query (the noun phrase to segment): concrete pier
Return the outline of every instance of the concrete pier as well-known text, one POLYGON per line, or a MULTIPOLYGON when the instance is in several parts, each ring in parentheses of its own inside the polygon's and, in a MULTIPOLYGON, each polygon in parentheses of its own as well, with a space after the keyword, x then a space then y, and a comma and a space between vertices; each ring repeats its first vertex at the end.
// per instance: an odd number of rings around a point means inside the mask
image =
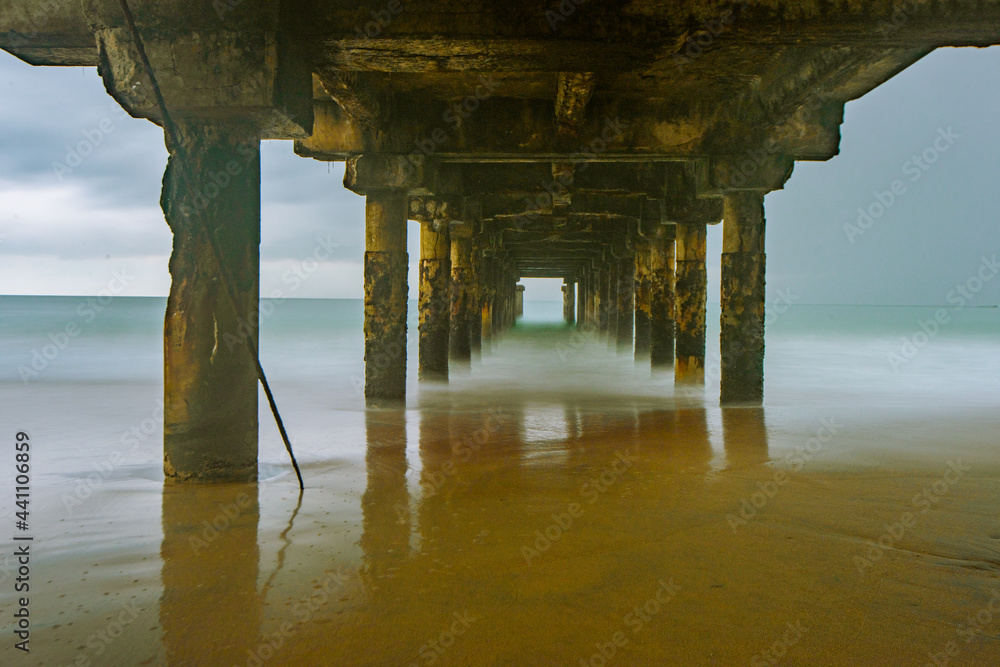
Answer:
POLYGON ((576 315, 575 311, 577 298, 576 297, 576 282, 567 281, 562 285, 563 303, 563 316, 564 322, 568 325, 573 325, 576 320, 576 315))
POLYGON ((451 231, 451 281, 449 355, 452 362, 466 366, 471 363, 471 343, 469 295, 472 287, 471 262, 472 240, 469 231, 465 226, 460 225, 451 231))
POLYGON ((260 164, 258 136, 251 127, 186 124, 179 127, 182 154, 188 163, 179 162, 175 146, 163 182, 161 204, 174 238, 169 267, 172 281, 167 304, 164 332, 164 471, 168 478, 182 480, 256 480, 258 444, 258 403, 256 366, 245 342, 248 335, 256 341, 259 323, 260 164), (224 188, 210 176, 222 173, 229 177, 224 188), (217 258, 208 242, 210 237, 220 253, 217 258), (226 285, 230 286, 237 301, 233 305, 226 285))
POLYGON ((435 220, 422 222, 420 236, 419 295, 419 379, 423 381, 447 381, 450 326, 451 246, 449 220, 435 220))
POLYGON ((722 367, 721 372, 721 403, 726 404, 760 404, 763 398, 765 278, 764 227, 764 193, 750 191, 727 195, 724 200, 723 245, 721 272, 721 319, 720 342, 722 367))
POLYGON ((407 349, 407 268, 408 258, 406 241, 407 197, 404 192, 392 190, 369 192, 366 196, 366 249, 364 257, 365 315, 364 333, 365 339, 365 395, 370 403, 405 398, 407 349))
POLYGON ((655 236, 650 242, 650 360, 652 369, 664 370, 672 368, 674 364, 675 324, 675 303, 674 280, 675 258, 674 225, 664 225, 658 229, 655 236))
POLYGON ((676 319, 675 382, 679 384, 704 385, 706 341, 707 280, 706 259, 706 227, 704 223, 676 224, 676 319))
POLYGON ((649 265, 650 259, 650 246, 646 244, 636 252, 635 279, 634 352, 635 360, 644 361, 650 357, 651 324, 651 281, 649 265))
POLYGON ((618 271, 619 283, 617 293, 617 330, 616 347, 619 354, 630 352, 633 344, 633 331, 635 307, 635 259, 633 254, 618 259, 618 271))

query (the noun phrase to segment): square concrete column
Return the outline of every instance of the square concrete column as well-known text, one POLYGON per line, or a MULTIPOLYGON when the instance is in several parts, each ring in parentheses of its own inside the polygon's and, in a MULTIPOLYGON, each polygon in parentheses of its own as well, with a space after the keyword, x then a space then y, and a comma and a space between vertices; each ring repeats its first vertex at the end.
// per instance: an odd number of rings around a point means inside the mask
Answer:
POLYGON ((481 360, 482 352, 482 282, 480 276, 482 268, 482 255, 473 238, 470 266, 470 285, 468 303, 468 315, 470 331, 470 345, 472 360, 481 360))
POLYGON ((493 313, 495 297, 494 274, 494 257, 484 255, 481 259, 479 277, 480 309, 481 347, 483 356, 487 356, 491 354, 493 338, 493 313))
POLYGON ((607 298, 607 325, 608 345, 613 348, 617 347, 618 325, 618 309, 620 282, 619 262, 613 256, 606 259, 608 277, 607 298))
POLYGON ((524 296, 525 286, 518 284, 515 287, 516 291, 515 296, 515 318, 519 318, 523 317, 524 309, 524 296))
POLYGON ((575 324, 576 318, 575 308, 576 304, 576 282, 565 280, 562 287, 563 297, 563 314, 564 320, 567 325, 575 324))
POLYGON ((365 297, 365 396, 371 404, 384 400, 405 399, 407 326, 406 322, 408 290, 407 279, 407 193, 402 190, 377 190, 366 193, 366 245, 364 273, 365 297))
POLYGON ((468 297, 471 286, 471 269, 470 269, 472 241, 470 234, 460 226, 456 226, 452 233, 451 240, 451 310, 449 346, 449 355, 452 361, 466 365, 471 364, 471 348, 468 297))
POLYGON ((624 353, 630 351, 633 343, 633 330, 635 307, 635 286, 634 282, 635 272, 635 260, 634 255, 629 255, 618 260, 619 286, 617 296, 617 353, 624 353))
POLYGON ((256 481, 257 473, 258 439, 258 403, 256 363, 245 342, 248 335, 256 337, 258 323, 260 216, 260 176, 259 135, 247 126, 185 124, 177 128, 181 147, 170 146, 171 155, 163 181, 161 205, 174 237, 169 268, 172 280, 167 305, 164 330, 164 472, 168 479, 256 481), (218 258, 208 242, 210 235, 219 252, 218 258), (178 155, 182 153, 187 162, 179 163, 178 155), (237 303, 231 303, 229 285, 237 303))
POLYGON ((451 245, 448 219, 421 222, 420 243, 419 285, 419 367, 418 376, 421 381, 447 381, 450 326, 451 245))
POLYGON ((650 360, 652 368, 662 370, 672 368, 674 364, 675 320, 675 294, 674 290, 675 246, 673 225, 660 227, 655 237, 650 243, 650 360))
POLYGON ((609 330, 608 309, 609 300, 608 298, 609 272, 607 264, 602 262, 600 268, 595 270, 596 275, 595 308, 595 312, 597 320, 597 329, 600 337, 606 338, 609 330))
POLYGON ((724 197, 723 250, 721 268, 721 403, 726 404, 761 404, 763 397, 765 274, 764 234, 765 230, 764 203, 764 192, 745 191, 728 194, 724 197))
POLYGON ((651 328, 650 311, 651 304, 650 295, 650 273, 649 268, 650 254, 649 245, 645 245, 637 251, 635 258, 635 294, 634 355, 636 360, 644 360, 649 357, 651 328))
POLYGON ((703 222, 676 225, 676 343, 675 382, 680 384, 703 385, 706 347, 706 313, 707 291, 706 250, 706 226, 703 222))
POLYGON ((577 282, 576 325, 578 329, 582 328, 586 323, 587 319, 586 308, 587 276, 582 271, 577 282))

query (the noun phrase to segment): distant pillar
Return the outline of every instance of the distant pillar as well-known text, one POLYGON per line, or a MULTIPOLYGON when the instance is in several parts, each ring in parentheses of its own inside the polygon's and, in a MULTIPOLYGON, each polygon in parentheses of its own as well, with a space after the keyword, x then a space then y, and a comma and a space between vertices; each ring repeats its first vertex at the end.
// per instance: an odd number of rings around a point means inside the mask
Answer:
POLYGON ((258 397, 256 365, 246 346, 245 337, 258 331, 260 214, 260 177, 259 136, 246 126, 184 125, 177 129, 186 162, 180 165, 176 152, 172 152, 164 178, 161 205, 173 235, 173 248, 169 266, 172 282, 167 303, 164 331, 164 471, 167 479, 215 481, 257 481, 258 436, 258 397), (222 264, 221 268, 207 240, 208 233, 214 238, 222 264), (208 176, 224 174, 231 179, 224 188, 208 176), (231 303, 226 287, 227 282, 235 294, 236 304, 231 303))
POLYGON ((364 274, 365 294, 365 397, 370 401, 405 399, 406 368, 407 300, 408 296, 407 277, 408 258, 406 241, 407 193, 401 190, 369 191, 366 196, 366 245, 364 274))
POLYGON ((518 319, 523 316, 524 308, 524 296, 525 286, 518 284, 516 287, 516 296, 515 315, 518 319))
POLYGON ((617 350, 619 354, 629 351, 633 343, 633 327, 635 307, 634 289, 635 265, 635 260, 632 254, 618 260, 619 287, 617 297, 617 350))
POLYGON ((608 343, 609 347, 617 347, 618 317, 619 283, 620 279, 618 262, 613 256, 606 261, 608 277, 607 306, 607 325, 608 343))
POLYGON ((482 312, 482 286, 480 275, 482 268, 482 253, 473 242, 470 266, 470 286, 468 306, 468 313, 470 332, 470 343, 471 355, 474 360, 481 360, 482 338, 482 328, 481 324, 482 312))
POLYGON ((640 248, 636 254, 635 271, 635 333, 634 352, 636 360, 644 360, 648 358, 650 353, 650 335, 651 331, 650 314, 650 274, 649 269, 650 251, 648 245, 640 248))
POLYGON ((661 226, 650 245, 650 354, 651 368, 662 369, 672 368, 674 364, 674 316, 675 300, 674 287, 675 247, 672 226, 661 226))
POLYGON ((452 270, 450 332, 450 358, 460 364, 469 364, 471 359, 469 308, 467 303, 470 284, 471 237, 463 230, 456 228, 451 235, 451 260, 452 270))
POLYGON ((706 347, 706 313, 707 291, 706 250, 706 227, 704 223, 685 224, 676 225, 676 343, 675 382, 679 384, 703 385, 706 347))
POLYGON ((480 309, 481 348, 483 356, 489 356, 491 352, 493 335, 493 310, 495 299, 494 276, 494 258, 490 256, 482 256, 480 266, 479 277, 480 309))
POLYGON ((421 223, 420 242, 419 286, 419 380, 424 381, 447 381, 450 322, 451 245, 448 220, 435 220, 421 223))
POLYGON ((575 324, 576 318, 575 308, 576 304, 576 286, 575 282, 569 281, 565 281, 562 287, 563 297, 563 314, 564 320, 567 325, 575 324))
POLYGON ((721 325, 720 338, 722 367, 721 382, 721 402, 725 404, 746 403, 760 404, 763 399, 765 276, 764 234, 765 230, 764 192, 745 191, 728 194, 724 197, 723 249, 721 269, 721 325))
POLYGON ((585 311, 586 301, 586 275, 581 273, 577 282, 576 323, 577 329, 582 328, 586 322, 586 315, 585 311))
POLYGON ((597 274, 597 280, 595 296, 595 312, 597 320, 597 328, 601 337, 604 338, 608 335, 609 328, 608 313, 608 305, 609 273, 607 264, 603 262, 601 266, 595 273, 597 274))

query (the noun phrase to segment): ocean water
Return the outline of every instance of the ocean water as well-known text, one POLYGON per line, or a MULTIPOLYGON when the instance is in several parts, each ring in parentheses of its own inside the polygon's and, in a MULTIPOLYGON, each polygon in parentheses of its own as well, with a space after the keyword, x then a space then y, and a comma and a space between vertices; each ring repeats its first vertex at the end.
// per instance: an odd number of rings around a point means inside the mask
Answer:
MULTIPOLYGON (((0 648, 1 664, 118 664, 543 665, 925 664, 956 640, 960 665, 1000 664, 1000 596, 991 608, 1000 578, 1000 309, 793 306, 768 318, 763 409, 718 408, 718 307, 710 305, 705 391, 675 391, 670 374, 657 374, 595 337, 561 324, 561 304, 526 302, 524 318, 465 372, 454 372, 449 385, 416 384, 416 304, 410 303, 409 385, 406 409, 366 410, 362 394, 362 302, 346 300, 288 300, 262 323, 261 356, 307 483, 301 500, 279 436, 261 400, 260 485, 164 485, 162 470, 162 322, 165 298, 0 297, 0 430, 11 443, 19 430, 31 435, 31 657, 16 652, 9 632, 0 648), (969 643, 959 634, 971 616, 978 624, 969 643)), ((0 613, 11 624, 16 564, 0 556, 0 613)), ((0 502, 6 533, 16 533, 13 491, 0 502)), ((0 462, 8 490, 15 476, 12 443, 0 462)))

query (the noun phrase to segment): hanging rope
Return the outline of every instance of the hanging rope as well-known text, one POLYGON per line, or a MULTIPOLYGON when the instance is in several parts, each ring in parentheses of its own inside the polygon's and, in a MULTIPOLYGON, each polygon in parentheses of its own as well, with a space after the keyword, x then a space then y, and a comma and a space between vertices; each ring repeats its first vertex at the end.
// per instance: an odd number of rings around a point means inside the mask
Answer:
MULTIPOLYGON (((177 128, 170 116, 152 67, 145 51, 143 42, 135 24, 134 17, 126 0, 119 0, 127 27, 135 45, 142 65, 149 79, 155 99, 163 117, 164 128, 173 149, 177 169, 184 186, 190 191, 194 190, 194 184, 186 169, 187 161, 177 128)), ((288 436, 261 363, 260 363, 255 331, 251 329, 244 338, 249 352, 254 362, 259 380, 263 388, 285 447, 289 455, 299 483, 300 495, 304 489, 303 479, 288 436)), ((207 225, 195 224, 196 229, 203 231, 207 244, 211 250, 217 265, 220 277, 236 317, 240 316, 237 297, 231 281, 225 269, 221 253, 213 233, 207 225)))

